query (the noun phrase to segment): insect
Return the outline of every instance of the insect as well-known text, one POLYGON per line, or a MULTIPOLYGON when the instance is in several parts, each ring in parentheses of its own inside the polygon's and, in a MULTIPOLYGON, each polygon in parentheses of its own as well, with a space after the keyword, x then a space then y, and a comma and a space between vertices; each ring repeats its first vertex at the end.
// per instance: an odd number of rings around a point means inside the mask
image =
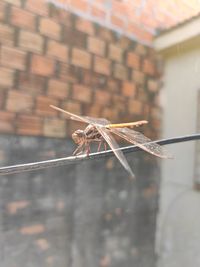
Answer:
POLYGON ((113 134, 118 136, 127 141, 137 146, 155 156, 162 158, 170 158, 163 150, 161 146, 156 143, 152 142, 149 138, 145 136, 141 133, 132 129, 131 128, 140 126, 144 124, 149 123, 145 120, 140 121, 127 123, 111 124, 111 122, 106 119, 102 118, 95 118, 86 116, 82 116, 74 114, 62 109, 52 105, 50 107, 56 110, 67 114, 70 119, 89 124, 84 130, 77 130, 72 134, 72 138, 78 146, 72 155, 78 155, 84 152, 86 152, 88 156, 90 152, 90 142, 98 142, 98 150, 99 152, 103 143, 106 151, 106 144, 108 144, 112 150, 115 155, 121 163, 125 169, 129 172, 130 175, 134 177, 134 175, 122 151, 120 150, 118 145, 113 136, 113 134))

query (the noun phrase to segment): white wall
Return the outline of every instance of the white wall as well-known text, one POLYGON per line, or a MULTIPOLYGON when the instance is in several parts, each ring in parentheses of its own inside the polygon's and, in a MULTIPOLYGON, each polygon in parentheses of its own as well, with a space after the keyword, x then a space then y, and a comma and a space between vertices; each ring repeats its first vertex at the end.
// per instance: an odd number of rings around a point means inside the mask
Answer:
MULTIPOLYGON (((160 192, 160 204, 157 225, 157 241, 158 267, 177 267, 200 266, 200 192, 193 190, 194 178, 194 168, 195 142, 187 142, 168 146, 167 148, 174 156, 174 160, 166 160, 162 162, 162 178, 160 192)), ((170 137, 196 133, 197 107, 197 94, 200 89, 200 45, 195 46, 184 48, 179 44, 165 54, 164 86, 162 91, 161 98, 163 109, 163 137, 170 137)))

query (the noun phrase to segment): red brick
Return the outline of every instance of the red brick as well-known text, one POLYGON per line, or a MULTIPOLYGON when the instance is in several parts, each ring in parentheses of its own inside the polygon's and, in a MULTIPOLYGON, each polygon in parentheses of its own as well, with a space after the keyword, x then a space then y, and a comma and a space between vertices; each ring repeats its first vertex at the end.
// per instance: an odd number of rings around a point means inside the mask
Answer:
POLYGON ((151 111, 151 115, 154 119, 161 120, 163 115, 162 110, 160 107, 152 107, 151 111))
POLYGON ((91 103, 92 93, 92 92, 91 88, 84 86, 83 86, 79 84, 75 84, 73 87, 73 99, 78 100, 82 102, 89 103, 91 103))
POLYGON ((146 55, 148 51, 147 47, 145 47, 145 46, 141 44, 137 44, 135 48, 135 52, 139 55, 144 56, 146 55))
POLYGON ((77 30, 75 30, 72 28, 66 27, 64 31, 63 37, 64 41, 65 44, 70 45, 73 47, 82 48, 86 49, 86 40, 87 34, 84 33, 77 30))
POLYGON ((120 37, 117 42, 118 46, 122 49, 124 50, 129 49, 132 44, 131 38, 130 40, 128 37, 124 36, 120 36, 120 37))
POLYGON ((164 60, 162 55, 160 55, 156 54, 154 57, 155 61, 155 65, 156 71, 157 76, 161 76, 159 77, 163 76, 164 72, 164 60))
MULTIPOLYGON (((82 130, 85 129, 86 125, 84 123, 72 120, 69 120, 68 123, 68 127, 66 135, 67 136, 71 138, 72 134, 78 129, 82 130)), ((74 149, 75 151, 76 144, 74 144, 74 149)))
POLYGON ((140 67, 140 57, 136 54, 132 52, 129 52, 127 55, 127 65, 130 67, 138 70, 140 67))
POLYGON ((95 102, 97 105, 101 105, 106 106, 110 104, 111 100, 111 94, 108 92, 104 90, 100 90, 96 89, 95 92, 95 102))
POLYGON ((49 249, 50 245, 46 239, 42 238, 35 241, 35 242, 38 247, 40 250, 45 251, 48 249, 49 249))
POLYGON ((20 210, 26 208, 30 203, 30 202, 25 200, 21 200, 21 201, 12 202, 7 204, 7 210, 9 214, 13 215, 17 213, 19 209, 20 210))
POLYGON ((86 12, 88 11, 88 6, 89 8, 87 1, 83 0, 74 0, 70 2, 71 7, 77 9, 81 11, 86 12))
POLYGON ((109 58, 115 61, 122 62, 123 52, 123 50, 119 47, 115 45, 111 44, 109 46, 109 58))
POLYGON ((113 1, 112 6, 112 12, 114 13, 123 14, 127 14, 128 12, 129 7, 125 2, 121 1, 113 1))
POLYGON ((32 74, 25 72, 20 72, 19 75, 19 84, 20 90, 23 90, 27 92, 32 94, 33 95, 42 94, 44 91, 45 85, 46 83, 45 78, 37 75, 32 74))
POLYGON ((12 87, 14 84, 14 78, 15 74, 13 70, 1 67, 0 68, 0 74, 1 72, 0 79, 0 86, 3 87, 12 87))
MULTIPOLYGON (((99 262, 99 266, 101 267, 110 266, 111 264, 111 259, 110 255, 107 254, 107 255, 101 257, 99 262)), ((110 158, 106 163, 106 167, 109 171, 110 170, 114 168, 114 163, 112 158, 110 158)), ((112 219, 112 215, 109 213, 108 212, 105 216, 105 220, 107 221, 111 221, 112 219)))
POLYGON ((44 115, 48 116, 52 116, 56 114, 57 114, 56 110, 55 110, 49 106, 52 105, 58 106, 58 99, 57 101, 54 97, 42 96, 38 96, 36 100, 36 114, 46 116, 44 115))
POLYGON ((136 70, 133 70, 132 73, 132 80, 137 84, 143 85, 145 81, 145 77, 144 73, 141 72, 136 70))
MULTIPOLYGON (((149 102, 143 104, 144 108, 144 112, 143 112, 145 120, 146 118, 147 120, 150 116, 151 112, 151 105, 150 104, 146 104, 149 102)), ((139 96, 138 95, 138 100, 140 100, 139 96)))
POLYGON ((35 30, 36 26, 36 24, 35 15, 27 11, 14 7, 11 10, 11 24, 15 25, 13 26, 18 26, 24 28, 30 29, 31 30, 35 30))
POLYGON ((0 110, 4 109, 3 108, 3 107, 5 100, 5 91, 7 90, 3 90, 0 86, 0 110))
POLYGON ((61 138, 62 137, 66 137, 66 121, 63 119, 58 119, 46 118, 44 122, 44 136, 53 137, 57 137, 61 138))
POLYGON ((93 86, 92 80, 93 82, 93 76, 94 78, 92 71, 84 69, 83 68, 81 72, 82 76, 81 82, 85 85, 93 86))
POLYGON ((75 70, 76 70, 76 67, 71 65, 65 64, 61 62, 60 65, 58 77, 61 78, 59 79, 66 82, 70 82, 73 83, 78 82, 78 76, 75 70))
POLYGON ((129 23, 129 24, 127 28, 127 32, 134 35, 137 39, 144 41, 148 43, 152 43, 153 38, 153 34, 148 32, 140 27, 139 27, 134 23, 129 23))
POLYGON ((26 135, 41 135, 42 133, 43 127, 43 123, 41 118, 35 116, 23 115, 19 115, 19 118, 18 116, 16 126, 17 128, 17 134, 26 135))
POLYGON ((6 105, 6 110, 16 112, 21 112, 28 113, 32 112, 32 109, 34 104, 33 97, 27 94, 16 90, 11 90, 13 91, 9 91, 7 98, 6 105))
POLYGON ((105 9, 103 8, 98 8, 98 7, 93 5, 92 7, 91 5, 91 15, 99 19, 105 19, 106 15, 105 9))
POLYGON ((62 107, 63 109, 73 113, 76 114, 80 114, 80 116, 82 112, 81 111, 81 103, 76 101, 77 100, 66 100, 68 101, 63 102, 62 107))
POLYGON ((138 88, 137 97, 138 100, 144 103, 145 101, 145 103, 149 102, 149 97, 146 91, 145 92, 143 88, 138 88))
POLYGON ((26 226, 21 228, 20 231, 21 234, 26 235, 33 235, 42 233, 46 230, 45 229, 44 225, 40 224, 36 224, 34 225, 26 226))
POLYGON ((141 102, 137 100, 130 100, 129 103, 129 112, 132 114, 141 115, 142 113, 142 109, 143 107, 141 102))
MULTIPOLYGON (((113 94, 112 103, 113 101, 113 106, 115 106, 116 112, 120 112, 121 113, 122 111, 123 115, 126 109, 127 111, 127 101, 125 97, 123 95, 113 94)), ((119 118, 118 119, 119 121, 119 118)))
POLYGON ((22 30, 21 29, 19 36, 19 46, 24 49, 28 51, 41 53, 43 52, 44 40, 40 35, 35 33, 22 30))
POLYGON ((75 48, 73 48, 72 53, 72 59, 71 61, 73 65, 74 65, 88 69, 91 67, 91 56, 88 52, 75 48))
POLYGON ((21 0, 3 0, 6 2, 17 6, 21 6, 21 0))
POLYGON ((38 14, 43 15, 47 15, 48 13, 48 3, 47 5, 46 1, 42 0, 27 0, 26 3, 25 7, 32 12, 38 14))
POLYGON ((72 26, 71 13, 63 9, 55 8, 55 6, 53 5, 50 6, 50 11, 51 17, 53 20, 57 22, 65 25, 69 27, 71 27, 72 26))
POLYGON ((6 9, 6 4, 4 2, 0 2, 0 21, 3 21, 5 19, 6 9))
POLYGON ((136 92, 136 87, 134 83, 132 82, 124 81, 123 83, 122 92, 124 96, 131 97, 135 96, 136 92))
POLYGON ((76 29, 82 32, 86 33, 90 35, 94 35, 95 31, 94 28, 94 24, 91 22, 82 18, 77 18, 76 23, 76 29))
POLYGON ((151 79, 147 81, 147 86, 149 91, 152 92, 157 92, 159 89, 159 82, 160 81, 151 79))
POLYGON ((125 25, 125 20, 124 20, 117 16, 113 15, 111 17, 111 23, 115 26, 120 27, 118 28, 124 29, 125 25))
POLYGON ((107 89, 112 92, 119 93, 120 90, 119 90, 121 87, 121 85, 118 80, 111 78, 109 78, 107 84, 107 89))
POLYGON ((46 36, 54 39, 59 40, 61 39, 61 25, 60 25, 52 20, 47 18, 41 18, 39 27, 39 31, 42 32, 40 33, 46 36))
POLYGON ((112 122, 117 121, 115 120, 119 119, 117 109, 109 108, 111 107, 107 107, 103 109, 102 112, 101 117, 105 118, 112 122))
POLYGON ((111 64, 110 60, 106 59, 107 58, 97 57, 96 55, 94 62, 94 68, 95 72, 102 74, 109 75, 110 75, 111 69, 111 64))
POLYGON ((8 112, 4 111, 0 111, 0 132, 3 133, 14 133, 15 131, 15 114, 13 113, 8 112))
POLYGON ((149 14, 149 12, 143 12, 143 14, 141 14, 140 19, 141 23, 145 29, 147 26, 147 28, 152 30, 156 28, 158 23, 156 19, 154 17, 149 14))
POLYGON ((151 121, 151 125, 152 127, 156 132, 157 133, 160 131, 161 127, 161 120, 156 119, 152 119, 151 121))
POLYGON ((50 40, 48 43, 47 50, 47 55, 51 56, 59 60, 60 61, 67 62, 68 60, 68 47, 65 45, 59 43, 55 41, 50 40))
POLYGON ((123 65, 119 64, 115 64, 114 67, 114 77, 121 80, 127 80, 128 74, 128 69, 123 65))
POLYGON ((8 47, 2 47, 1 50, 1 64, 4 66, 13 68, 21 70, 24 70, 26 67, 26 53, 19 50, 19 49, 8 47))
POLYGON ((110 30, 104 27, 100 27, 98 30, 98 36, 99 38, 104 40, 108 42, 114 42, 115 40, 115 36, 113 32, 113 31, 110 30))
POLYGON ((150 60, 146 59, 145 59, 143 63, 143 69, 144 73, 152 75, 156 74, 155 73, 155 66, 150 60))
POLYGON ((14 29, 11 27, 4 24, 0 23, 0 43, 6 45, 13 45, 14 41, 14 29))
POLYGON ((47 92, 49 96, 54 97, 57 99, 62 99, 67 97, 69 93, 69 87, 67 83, 59 81, 60 80, 50 79, 49 82, 48 86, 48 90, 47 92))
POLYGON ((101 116, 101 112, 102 106, 98 105, 96 103, 92 105, 90 104, 89 104, 86 106, 84 106, 84 114, 88 115, 86 116, 96 117, 97 117, 97 118, 101 116))
POLYGON ((55 257, 51 256, 48 256, 45 260, 45 261, 49 266, 53 265, 56 260, 55 261, 55 257))
POLYGON ((151 186, 142 190, 142 192, 141 192, 143 197, 147 199, 147 200, 151 198, 156 196, 158 191, 157 187, 154 185, 151 186))
POLYGON ((91 76, 91 84, 89 83, 90 86, 94 88, 105 88, 106 84, 106 82, 109 77, 103 76, 102 74, 96 73, 92 71, 90 74, 91 76))
POLYGON ((95 2, 99 4, 100 5, 104 5, 105 4, 105 0, 96 0, 95 2))
POLYGON ((104 56, 105 52, 105 42, 98 38, 92 37, 88 37, 88 50, 92 53, 96 54, 97 55, 104 56))
POLYGON ((55 65, 53 60, 52 59, 37 55, 33 55, 32 57, 31 66, 31 71, 32 73, 41 75, 45 76, 49 76, 53 75, 54 71, 54 69, 55 65))

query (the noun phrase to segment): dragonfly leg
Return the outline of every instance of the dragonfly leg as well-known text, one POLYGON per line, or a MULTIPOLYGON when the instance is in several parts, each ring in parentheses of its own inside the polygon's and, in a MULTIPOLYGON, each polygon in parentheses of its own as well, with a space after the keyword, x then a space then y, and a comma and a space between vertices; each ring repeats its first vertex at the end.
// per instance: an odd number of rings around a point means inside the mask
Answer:
POLYGON ((104 142, 104 146, 105 152, 107 149, 107 144, 108 143, 104 142))
POLYGON ((97 152, 99 152, 102 144, 102 139, 99 143, 98 147, 97 152))
POLYGON ((80 155, 83 151, 83 149, 84 143, 81 144, 77 147, 73 153, 73 155, 80 155))
POLYGON ((85 151, 87 155, 88 157, 91 151, 90 146, 90 145, 88 142, 85 146, 85 151))

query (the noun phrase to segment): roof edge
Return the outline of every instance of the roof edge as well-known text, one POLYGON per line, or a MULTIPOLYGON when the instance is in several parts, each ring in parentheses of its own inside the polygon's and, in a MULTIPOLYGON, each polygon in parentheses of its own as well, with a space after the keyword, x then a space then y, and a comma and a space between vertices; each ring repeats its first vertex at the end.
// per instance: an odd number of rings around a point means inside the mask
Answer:
POLYGON ((200 15, 194 18, 171 29, 154 38, 153 47, 154 45, 155 50, 160 51, 166 50, 178 44, 185 42, 198 36, 200 36, 200 15))

